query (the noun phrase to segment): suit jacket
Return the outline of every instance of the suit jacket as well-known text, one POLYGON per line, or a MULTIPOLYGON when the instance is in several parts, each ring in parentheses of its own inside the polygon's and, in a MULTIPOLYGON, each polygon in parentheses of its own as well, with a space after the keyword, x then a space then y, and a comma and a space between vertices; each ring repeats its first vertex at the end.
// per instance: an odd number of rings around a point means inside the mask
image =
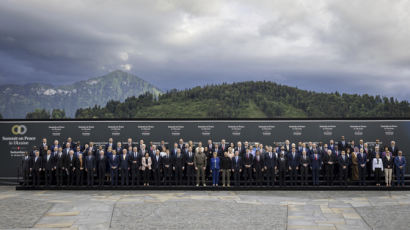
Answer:
POLYGON ((316 158, 315 159, 315 154, 312 154, 310 157, 311 164, 311 168, 314 169, 321 169, 322 161, 320 154, 316 154, 316 158))
POLYGON ((80 163, 78 159, 78 158, 73 155, 72 159, 70 156, 67 156, 67 167, 70 171, 71 170, 74 168, 79 168, 79 163, 80 163))
POLYGON ((264 165, 264 161, 262 157, 262 156, 259 155, 259 159, 258 161, 257 156, 254 157, 253 164, 253 168, 257 170, 261 170, 263 169, 265 164, 264 165))
POLYGON ((152 162, 151 157, 148 157, 148 159, 144 157, 141 159, 142 163, 142 168, 140 169, 144 170, 147 169, 151 170, 152 162))
POLYGON ((129 155, 129 159, 131 166, 132 169, 135 169, 140 167, 141 165, 141 159, 142 157, 140 153, 139 152, 131 152, 129 155), (136 153, 136 155, 134 154, 136 153))
POLYGON ((60 157, 59 153, 58 152, 57 157, 56 155, 54 159, 55 163, 55 167, 57 168, 61 168, 60 169, 64 167, 65 169, 67 166, 67 157, 63 152, 60 157))
POLYGON ((361 153, 359 153, 358 152, 357 157, 358 163, 360 168, 362 164, 365 164, 366 166, 367 154, 365 153, 363 153, 363 157, 361 153))
POLYGON ((264 162, 266 167, 269 169, 274 169, 277 165, 277 160, 276 156, 274 152, 272 152, 272 157, 269 156, 269 152, 267 153, 266 153, 264 162))
POLYGON ((396 145, 393 150, 392 146, 389 146, 388 148, 390 152, 391 152, 393 156, 397 156, 398 154, 399 149, 398 149, 396 145))
POLYGON ((177 155, 172 158, 173 166, 173 167, 180 168, 184 167, 185 165, 185 159, 183 155, 181 153, 179 157, 177 155))
POLYGON ((333 165, 335 164, 337 159, 336 159, 335 155, 331 153, 330 155, 328 154, 324 154, 323 159, 323 163, 329 165, 330 165, 331 161, 333 165))
POLYGON ((157 161, 157 157, 156 155, 151 158, 152 160, 152 164, 151 166, 153 170, 156 170, 161 169, 162 165, 162 158, 159 154, 158 156, 158 160, 157 161))
POLYGON ((250 152, 248 157, 247 154, 244 155, 243 160, 243 165, 248 165, 252 166, 253 162, 253 156, 250 152))
POLYGON ((306 153, 305 159, 302 154, 300 157, 300 159, 299 163, 302 168, 302 166, 305 167, 302 165, 306 164, 308 168, 310 165, 310 158, 306 153))
POLYGON ((51 153, 50 156, 47 161, 47 156, 46 154, 43 158, 43 168, 46 170, 51 170, 53 169, 55 164, 55 159, 54 161, 53 157, 51 153))
POLYGON ((342 155, 339 155, 338 158, 338 163, 341 169, 342 168, 344 167, 342 166, 346 166, 346 168, 351 164, 350 159, 346 154, 345 157, 344 161, 342 155))
POLYGON ((405 157, 403 156, 401 156, 401 160, 400 161, 399 156, 398 156, 394 158, 394 162, 397 169, 399 169, 400 166, 403 166, 403 169, 405 169, 406 163, 405 157))
POLYGON ((187 154, 185 156, 186 163, 194 163, 194 159, 195 155, 193 151, 191 154, 191 158, 189 155, 189 152, 187 152, 187 154))
POLYGON ((120 154, 119 157, 120 162, 119 167, 119 168, 124 169, 128 169, 129 167, 129 155, 127 154, 123 155, 125 154, 120 154), (125 160, 124 158, 125 155, 125 160))
POLYGON ((166 155, 164 156, 163 156, 161 160, 162 164, 163 167, 167 166, 172 167, 172 158, 169 154, 168 156, 166 155))
POLYGON ((338 144, 338 148, 340 151, 345 150, 348 148, 348 145, 346 141, 345 141, 343 145, 342 141, 339 141, 338 144))
POLYGON ((289 152, 287 156, 288 160, 288 164, 291 168, 295 168, 299 166, 299 162, 300 160, 299 155, 296 151, 294 158, 292 152, 289 152))
POLYGON ((99 171, 101 171, 105 172, 107 163, 107 158, 105 155, 102 159, 101 157, 100 154, 97 158, 97 166, 99 171))
POLYGON ((232 169, 233 169, 238 172, 242 167, 243 163, 242 161, 242 157, 238 156, 238 158, 237 160, 235 155, 232 159, 232 169))
POLYGON ((96 168, 96 164, 95 157, 93 155, 89 156, 83 157, 83 160, 85 160, 85 168, 89 170, 94 170, 96 168))
POLYGON ((42 159, 39 155, 37 158, 37 161, 35 156, 34 158, 33 156, 32 161, 32 166, 34 167, 32 167, 34 171, 39 171, 42 167, 42 159))
POLYGON ((114 158, 114 155, 112 155, 108 160, 110 168, 114 167, 118 167, 116 168, 118 169, 120 162, 119 156, 117 155, 116 154, 114 158))
POLYGON ((278 160, 278 170, 282 172, 286 172, 288 169, 288 161, 287 157, 284 156, 283 158, 279 157, 278 160))
POLYGON ((30 170, 28 169, 32 168, 32 158, 29 156, 28 155, 26 160, 26 158, 25 155, 22 159, 22 163, 21 161, 23 171, 26 170, 30 170))
POLYGON ((222 157, 221 160, 221 169, 226 169, 224 170, 231 169, 232 169, 232 161, 230 157, 222 157))

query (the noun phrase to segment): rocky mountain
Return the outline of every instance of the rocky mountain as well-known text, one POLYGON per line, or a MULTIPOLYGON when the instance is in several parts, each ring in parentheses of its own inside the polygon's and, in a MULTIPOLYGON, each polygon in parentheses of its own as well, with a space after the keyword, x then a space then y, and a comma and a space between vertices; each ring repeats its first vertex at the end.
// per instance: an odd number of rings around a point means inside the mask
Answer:
POLYGON ((37 84, 39 83, 20 85, 0 85, 0 113, 5 118, 24 118, 28 112, 32 112, 36 109, 44 109, 48 110, 57 109, 64 109, 67 117, 74 117, 76 110, 82 108, 91 107, 95 105, 105 105, 109 100, 124 101, 127 97, 138 96, 148 92, 157 96, 161 95, 161 90, 144 80, 132 74, 117 70, 106 75, 89 79, 90 80, 76 82, 70 85, 56 86, 45 84, 37 84))

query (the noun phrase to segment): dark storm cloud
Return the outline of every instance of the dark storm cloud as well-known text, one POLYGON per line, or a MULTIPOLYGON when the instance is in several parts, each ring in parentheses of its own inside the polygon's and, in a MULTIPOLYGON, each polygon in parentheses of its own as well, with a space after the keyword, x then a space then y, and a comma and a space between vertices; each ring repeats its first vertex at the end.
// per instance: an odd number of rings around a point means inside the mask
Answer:
POLYGON ((345 1, 286 1, 282 0, 252 1, 243 0, 239 1, 112 1, 106 0, 38 1, 29 0, 12 1, 0 1, 0 83, 14 83, 37 82, 63 84, 105 74, 116 69, 127 70, 164 89, 189 87, 206 84, 252 80, 268 80, 305 89, 329 92, 338 90, 339 92, 379 94, 410 100, 410 72, 409 17, 410 5, 409 1, 357 1, 347 5, 345 1))

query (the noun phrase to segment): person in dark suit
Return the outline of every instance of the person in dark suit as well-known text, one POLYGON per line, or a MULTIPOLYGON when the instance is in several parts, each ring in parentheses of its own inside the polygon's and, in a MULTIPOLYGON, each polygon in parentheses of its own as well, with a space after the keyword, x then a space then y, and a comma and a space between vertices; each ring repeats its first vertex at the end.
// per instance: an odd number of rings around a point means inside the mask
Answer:
POLYGON ((99 155, 98 159, 97 157, 98 176, 98 184, 99 186, 103 186, 104 184, 105 172, 106 174, 107 157, 104 154, 104 150, 100 150, 99 155))
POLYGON ((28 152, 26 151, 22 160, 22 164, 23 178, 23 185, 29 185, 30 179, 30 174, 32 170, 32 158, 30 157, 28 152))
POLYGON ((341 139, 338 143, 338 149, 341 151, 346 150, 347 147, 348 149, 348 145, 345 139, 345 136, 341 136, 341 139))
POLYGON ((334 165, 336 161, 335 155, 333 153, 331 149, 328 149, 326 153, 323 156, 323 161, 325 168, 326 181, 327 185, 333 185, 334 173, 334 165))
POLYGON ((78 162, 78 157, 77 159, 74 155, 74 151, 72 150, 70 150, 67 159, 67 165, 68 179, 68 183, 67 183, 70 187, 70 185, 74 185, 74 181, 76 174, 76 169, 77 169, 79 165, 78 162))
POLYGON ((346 187, 348 183, 348 181, 347 183, 349 164, 350 166, 350 159, 346 154, 344 150, 342 150, 341 153, 338 158, 339 172, 339 177, 342 184, 343 182, 346 187))
POLYGON ((120 160, 116 152, 116 150, 112 150, 112 156, 108 159, 110 168, 111 176, 111 185, 113 186, 117 186, 118 184, 118 169, 120 162, 120 160))
POLYGON ((399 150, 396 145, 395 141, 391 141, 390 145, 388 149, 391 153, 393 157, 396 157, 398 154, 399 150))
POLYGON ((62 148, 59 148, 58 152, 54 159, 55 163, 56 178, 56 182, 57 186, 59 186, 63 185, 64 181, 64 177, 65 178, 67 174, 66 170, 67 166, 67 157, 69 157, 62 152, 62 148))
POLYGON ((47 152, 48 149, 49 151, 50 147, 47 142, 47 140, 48 139, 44 138, 43 137, 42 142, 39 146, 40 153, 43 153, 43 156, 45 156, 47 152))
POLYGON ((243 159, 243 170, 244 168, 243 176, 245 181, 245 185, 248 185, 249 181, 252 181, 252 169, 253 159, 253 155, 251 154, 249 149, 247 149, 245 155, 243 159))
POLYGON ((132 138, 128 138, 127 141, 127 142, 124 146, 124 148, 128 150, 131 146, 131 149, 133 149, 134 145, 132 141, 132 138))
POLYGON ((402 156, 402 151, 399 150, 398 152, 398 156, 396 157, 395 157, 394 161, 396 170, 396 174, 397 186, 404 186, 404 176, 406 164, 406 160, 404 156, 402 156))
POLYGON ((314 148, 313 153, 311 156, 311 164, 310 166, 312 171, 312 175, 313 185, 319 185, 319 173, 321 169, 322 163, 321 157, 316 148, 315 150, 314 148))
POLYGON ((177 153, 176 154, 173 158, 173 168, 174 172, 175 182, 176 185, 180 185, 182 182, 183 173, 182 173, 185 167, 185 159, 183 155, 181 153, 181 149, 177 149, 177 153))
POLYGON ((154 179, 155 183, 155 185, 159 186, 160 184, 161 178, 162 160, 161 156, 160 155, 160 151, 158 148, 155 152, 155 154, 152 158, 152 166, 151 164, 154 179))
POLYGON ((108 142, 105 146, 105 151, 107 151, 110 146, 112 150, 113 148, 114 150, 115 146, 114 143, 113 138, 109 138, 108 142))
POLYGON ((142 156, 140 154, 137 150, 137 147, 133 147, 133 149, 130 155, 130 159, 131 165, 130 169, 131 171, 131 182, 132 186, 136 185, 140 185, 140 174, 141 160, 142 156))
POLYGON ((76 184, 77 186, 84 185, 84 181, 85 167, 85 163, 84 158, 82 153, 80 153, 76 155, 77 161, 78 166, 75 171, 76 173, 76 184))
POLYGON ((232 170, 234 177, 234 182, 235 186, 239 186, 240 184, 240 177, 242 170, 242 158, 240 155, 239 149, 235 151, 235 155, 232 159, 232 170))
POLYGON ((85 163, 85 170, 87 174, 87 185, 89 186, 93 186, 94 184, 94 173, 96 170, 96 163, 95 158, 93 155, 92 151, 89 151, 88 154, 88 156, 86 156, 85 163))
POLYGON ((52 171, 54 171, 54 165, 55 161, 53 158, 52 153, 51 155, 51 150, 48 150, 44 157, 43 158, 43 170, 45 173, 45 185, 47 186, 51 185, 52 179, 52 171))
POLYGON ((170 155, 170 152, 167 148, 166 153, 162 158, 162 165, 164 174, 163 177, 164 181, 164 185, 171 185, 172 175, 172 159, 170 155))
POLYGON ((281 186, 285 186, 286 184, 285 180, 286 174, 288 170, 288 159, 283 152, 281 152, 278 159, 278 167, 279 181, 279 185, 281 186))
POLYGON ((194 163, 194 154, 192 150, 192 146, 188 147, 188 151, 185 157, 186 161, 186 169, 187 185, 194 185, 194 174, 195 170, 194 163))
POLYGON ((121 173, 121 184, 122 186, 127 185, 129 185, 129 179, 128 175, 130 167, 129 164, 130 159, 128 154, 127 149, 123 149, 122 152, 122 153, 119 158, 120 158, 120 162, 119 166, 121 173))
POLYGON ((366 169, 367 157, 366 153, 364 153, 364 148, 360 149, 360 153, 357 155, 357 159, 359 167, 359 185, 366 185, 366 174, 367 170, 366 169))
POLYGON ((235 151, 238 151, 239 152, 239 156, 242 157, 245 155, 246 151, 244 147, 243 147, 241 142, 240 141, 237 143, 237 147, 235 147, 235 151))
POLYGON ((253 166, 253 172, 255 173, 256 185, 262 186, 263 180, 264 165, 264 161, 260 154, 260 152, 258 149, 255 154, 255 158, 254 158, 252 166, 253 166))
POLYGON ((272 152, 273 150, 272 146, 270 146, 267 153, 266 153, 264 162, 265 164, 265 170, 267 178, 267 184, 273 186, 275 182, 276 177, 277 163, 277 159, 276 154, 272 152))
POLYGON ((289 152, 287 157, 288 159, 289 172, 290 180, 290 184, 292 185, 296 185, 297 178, 299 167, 300 158, 298 153, 297 152, 295 147, 292 147, 291 151, 289 152))
POLYGON ((308 185, 308 173, 310 165, 310 158, 307 154, 306 150, 303 150, 301 155, 299 165, 300 163, 301 181, 301 185, 308 185))
POLYGON ((40 184, 40 173, 42 170, 42 165, 43 165, 41 157, 38 155, 40 154, 38 150, 37 149, 34 153, 35 155, 33 159, 32 166, 33 166, 32 168, 33 186, 39 186, 40 184))

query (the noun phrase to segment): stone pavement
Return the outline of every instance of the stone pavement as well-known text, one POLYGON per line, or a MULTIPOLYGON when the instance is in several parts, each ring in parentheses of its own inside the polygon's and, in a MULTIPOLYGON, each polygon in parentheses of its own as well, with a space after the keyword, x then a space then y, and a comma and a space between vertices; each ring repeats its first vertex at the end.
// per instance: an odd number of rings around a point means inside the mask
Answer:
POLYGON ((0 187, 0 229, 24 229, 28 228, 41 229, 159 229, 410 229, 410 191, 230 191, 98 191, 16 191, 14 187, 0 187))

